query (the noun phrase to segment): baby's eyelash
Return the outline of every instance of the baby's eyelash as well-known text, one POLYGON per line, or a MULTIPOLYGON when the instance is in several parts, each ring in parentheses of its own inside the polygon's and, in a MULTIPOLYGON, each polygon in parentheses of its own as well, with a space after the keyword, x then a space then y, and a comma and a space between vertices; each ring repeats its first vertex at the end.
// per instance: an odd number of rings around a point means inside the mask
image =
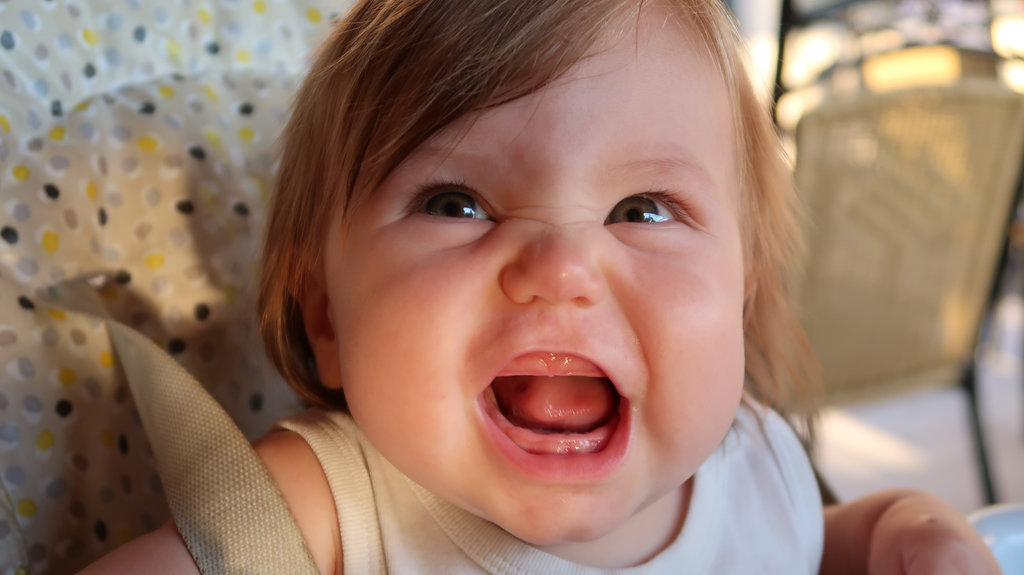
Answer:
POLYGON ((467 186, 464 180, 458 179, 439 179, 421 184, 416 192, 410 200, 406 207, 406 213, 411 214, 420 212, 425 208, 429 199, 439 193, 447 191, 453 191, 465 193, 473 196, 472 189, 467 186))
POLYGON ((652 190, 638 195, 657 201, 662 204, 672 213, 673 217, 679 221, 686 222, 690 222, 694 221, 690 204, 676 194, 661 190, 652 190))

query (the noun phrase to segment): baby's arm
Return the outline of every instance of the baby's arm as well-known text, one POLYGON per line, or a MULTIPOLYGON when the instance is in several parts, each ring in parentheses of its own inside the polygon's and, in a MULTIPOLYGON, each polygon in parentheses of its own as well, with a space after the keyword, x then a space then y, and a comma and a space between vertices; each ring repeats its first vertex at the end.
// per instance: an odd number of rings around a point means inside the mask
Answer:
POLYGON ((153 573, 180 575, 199 575, 200 573, 177 529, 173 522, 168 522, 162 527, 127 544, 123 545, 86 568, 80 575, 153 573))
POLYGON ((957 510, 936 497, 922 492, 907 490, 887 490, 848 503, 825 507, 825 545, 820 573, 832 575, 856 574, 885 575, 998 575, 1001 571, 990 551, 977 533, 957 510))

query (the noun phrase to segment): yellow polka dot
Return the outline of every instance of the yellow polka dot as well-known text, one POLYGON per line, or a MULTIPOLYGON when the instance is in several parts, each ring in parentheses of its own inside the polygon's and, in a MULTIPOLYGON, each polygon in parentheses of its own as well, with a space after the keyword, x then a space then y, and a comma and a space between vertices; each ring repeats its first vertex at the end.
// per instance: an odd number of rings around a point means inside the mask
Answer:
POLYGON ((198 13, 199 21, 205 25, 210 25, 213 19, 212 15, 208 9, 204 8, 199 8, 198 13))
POLYGON ((5 133, 10 133, 10 123, 8 118, 6 115, 0 114, 0 128, 2 128, 5 133))
POLYGON ((14 569, 14 575, 29 575, 29 572, 26 566, 20 565, 14 569))
POLYGON ((55 319, 59 321, 64 321, 67 319, 67 315, 65 311, 56 308, 50 307, 48 310, 49 315, 55 319))
POLYGON ((308 20, 314 23, 319 23, 322 19, 322 15, 320 11, 314 8, 310 8, 306 13, 308 20))
POLYGON ((204 135, 209 142, 215 146, 219 146, 221 141, 220 137, 218 133, 212 129, 204 129, 204 135))
POLYGON ((49 136, 51 140, 58 141, 63 141, 66 135, 66 129, 62 126, 57 126, 50 131, 49 136))
POLYGON ((98 188, 95 183, 90 181, 86 187, 86 194, 89 199, 94 200, 98 197, 98 188))
POLYGON ((100 363, 103 367, 109 368, 113 366, 114 362, 113 355, 108 351, 104 351, 99 355, 99 359, 100 363))
POLYGON ((230 305, 235 303, 238 298, 238 290, 235 286, 227 285, 223 290, 223 292, 226 303, 230 305))
POLYGON ((76 380, 76 374, 73 369, 67 368, 61 368, 58 373, 58 379, 63 386, 69 386, 73 384, 76 380))
POLYGON ((166 52, 171 58, 176 59, 180 57, 181 53, 181 45, 173 39, 168 39, 166 42, 166 52))
POLYGON ((91 105, 91 100, 85 100, 74 106, 74 110, 79 112, 83 112, 89 109, 91 105))
POLYGON ((59 237, 57 233, 51 230, 46 230, 42 235, 41 245, 46 252, 51 253, 55 252, 59 247, 59 237))
POLYGON ((36 445, 39 450, 46 451, 52 448, 55 443, 55 435, 51 430, 45 429, 36 437, 36 445))
POLYGON ((175 93, 174 89, 170 86, 164 85, 159 87, 158 91, 161 96, 166 99, 174 98, 175 93))
POLYGON ((19 501, 17 505, 17 513, 22 516, 31 518, 31 517, 35 516, 38 510, 37 505, 34 500, 27 498, 19 501))
POLYGON ((145 258, 145 265, 151 269, 159 269, 165 265, 165 259, 162 253, 153 253, 145 258))
POLYGON ((157 150, 159 147, 159 141, 157 138, 150 136, 144 136, 138 140, 138 146, 141 151, 146 152, 151 152, 157 150))
POLYGON ((99 36, 96 31, 88 28, 82 30, 82 38, 87 44, 91 46, 95 46, 99 41, 99 36))
POLYGON ((243 49, 236 52, 236 59, 239 63, 246 64, 251 61, 251 57, 248 51, 243 49))
POLYGON ((112 430, 105 429, 100 432, 99 440, 101 444, 105 447, 109 448, 113 448, 114 444, 114 439, 112 430))
POLYGON ((106 299, 111 300, 117 299, 118 295, 118 290, 114 287, 107 286, 97 291, 99 294, 106 299))
POLYGON ((239 138, 247 142, 253 139, 255 134, 253 129, 249 127, 244 127, 239 130, 238 134, 239 138))
POLYGON ((123 528, 118 531, 117 536, 118 541, 121 545, 128 542, 133 538, 130 530, 126 528, 123 528))
POLYGON ((262 14, 266 12, 267 8, 266 3, 262 0, 256 0, 253 4, 253 10, 255 13, 262 14))
POLYGON ((19 181, 23 181, 29 178, 32 172, 26 167, 22 165, 18 165, 13 168, 12 172, 15 179, 19 181))
POLYGON ((212 86, 208 85, 204 85, 204 91, 209 98, 216 103, 219 99, 219 96, 212 86))

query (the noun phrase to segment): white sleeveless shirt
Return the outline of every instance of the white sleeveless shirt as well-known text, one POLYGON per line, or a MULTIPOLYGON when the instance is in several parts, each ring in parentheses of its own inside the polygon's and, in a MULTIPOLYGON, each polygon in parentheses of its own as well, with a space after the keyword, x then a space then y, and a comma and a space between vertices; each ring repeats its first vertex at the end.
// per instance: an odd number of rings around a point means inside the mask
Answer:
POLYGON ((774 412, 758 407, 763 424, 763 433, 751 408, 741 406, 733 426, 720 446, 695 474, 691 500, 683 528, 670 546, 643 565, 614 572, 574 564, 529 545, 496 526, 433 495, 396 470, 364 437, 348 414, 314 409, 278 423, 281 428, 295 431, 309 443, 322 465, 334 497, 340 524, 345 574, 392 573, 587 575, 612 572, 639 575, 668 573, 721 575, 736 574, 817 574, 823 546, 823 515, 819 492, 807 456, 791 429, 774 412))

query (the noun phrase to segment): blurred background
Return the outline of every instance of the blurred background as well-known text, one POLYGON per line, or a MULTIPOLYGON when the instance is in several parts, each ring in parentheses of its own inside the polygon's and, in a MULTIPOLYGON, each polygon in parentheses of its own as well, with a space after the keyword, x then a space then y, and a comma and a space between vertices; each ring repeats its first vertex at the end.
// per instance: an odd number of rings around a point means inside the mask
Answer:
POLYGON ((749 43, 754 71, 776 106, 776 120, 796 167, 796 180, 808 212, 808 254, 792 281, 801 319, 824 369, 828 405, 821 419, 816 460, 841 501, 887 487, 917 487, 936 493, 966 513, 992 502, 1024 502, 1024 237, 1020 206, 1024 152, 1024 0, 732 0, 731 4, 749 43))

